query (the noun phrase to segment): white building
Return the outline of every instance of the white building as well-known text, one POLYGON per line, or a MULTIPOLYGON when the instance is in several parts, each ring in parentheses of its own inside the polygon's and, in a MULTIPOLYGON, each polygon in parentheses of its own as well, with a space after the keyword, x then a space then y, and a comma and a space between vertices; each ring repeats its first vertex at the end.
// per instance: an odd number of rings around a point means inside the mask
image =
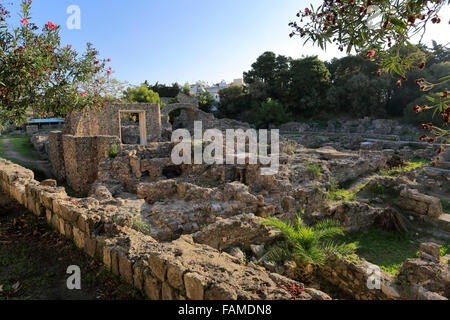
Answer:
POLYGON ((218 103, 220 101, 219 92, 220 90, 234 84, 244 85, 243 79, 235 79, 232 83, 228 83, 228 84, 223 80, 219 83, 214 84, 210 84, 206 82, 202 81, 198 81, 198 82, 190 86, 191 88, 191 93, 195 94, 196 95, 200 92, 206 91, 210 93, 218 103))

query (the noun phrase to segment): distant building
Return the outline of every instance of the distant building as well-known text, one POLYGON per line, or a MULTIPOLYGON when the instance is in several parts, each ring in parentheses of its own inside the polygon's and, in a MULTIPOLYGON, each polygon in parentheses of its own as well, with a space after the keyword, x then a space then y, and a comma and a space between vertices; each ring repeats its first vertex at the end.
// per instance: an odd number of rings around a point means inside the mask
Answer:
POLYGON ((199 81, 191 86, 191 91, 194 95, 198 95, 200 92, 204 92, 205 91, 210 93, 216 101, 217 102, 221 101, 220 100, 219 91, 222 89, 234 84, 244 85, 243 79, 236 79, 231 83, 226 83, 223 79, 220 83, 212 84, 213 85, 209 84, 208 83, 203 81, 199 81))

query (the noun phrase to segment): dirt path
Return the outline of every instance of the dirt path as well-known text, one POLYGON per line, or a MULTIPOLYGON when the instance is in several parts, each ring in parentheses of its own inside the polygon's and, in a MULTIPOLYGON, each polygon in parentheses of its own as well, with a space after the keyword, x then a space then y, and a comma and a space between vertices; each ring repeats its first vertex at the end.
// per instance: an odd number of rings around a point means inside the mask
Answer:
POLYGON ((67 240, 47 226, 45 218, 38 218, 17 203, 8 198, 5 194, 0 193, 0 300, 119 300, 128 300, 143 299, 142 295, 133 288, 108 271, 99 263, 74 246, 72 242, 67 240), (81 290, 68 290, 67 285, 67 279, 71 276, 66 273, 67 268, 72 265, 80 266, 81 272, 81 290))
POLYGON ((22 156, 22 155, 14 150, 14 146, 11 142, 10 139, 6 137, 2 139, 1 138, 0 143, 3 143, 6 155, 9 157, 30 165, 37 168, 44 175, 45 179, 52 179, 53 175, 49 167, 49 163, 47 161, 27 158, 22 156))

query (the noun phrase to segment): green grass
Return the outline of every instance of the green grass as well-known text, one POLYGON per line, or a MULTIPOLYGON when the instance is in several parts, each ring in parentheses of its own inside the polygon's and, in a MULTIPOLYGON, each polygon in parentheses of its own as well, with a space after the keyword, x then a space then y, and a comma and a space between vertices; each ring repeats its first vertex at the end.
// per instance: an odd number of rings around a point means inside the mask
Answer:
POLYGON ((441 255, 442 257, 448 254, 450 254, 450 240, 447 240, 446 243, 441 246, 441 255))
POLYGON ((356 200, 356 197, 359 192, 368 184, 366 183, 358 185, 355 189, 352 190, 340 188, 341 189, 332 189, 328 194, 328 198, 333 201, 344 201, 351 202, 356 200))
MULTIPOLYGON (((45 175, 40 169, 33 165, 29 163, 24 162, 14 158, 7 156, 4 145, 3 144, 3 140, 4 136, 3 136, 1 137, 0 138, 0 158, 2 158, 10 161, 14 163, 32 171, 35 173, 35 179, 39 181, 43 180, 47 177, 45 175)), ((26 145, 23 141, 25 137, 14 138, 8 137, 11 141, 16 140, 15 143, 18 145, 20 145, 19 150, 22 149, 22 151, 21 155, 24 156, 29 152, 25 151, 26 147, 26 145)), ((18 152, 20 152, 16 148, 16 146, 13 141, 14 149, 18 152)), ((30 158, 33 159, 33 156, 30 158)))
POLYGON ((9 136, 11 137, 7 137, 10 139, 11 143, 14 147, 14 150, 22 156, 29 159, 35 159, 35 157, 33 153, 33 146, 28 136, 9 136))
POLYGON ((441 199, 442 207, 443 207, 443 211, 448 214, 450 214, 450 202, 444 199, 441 199))
POLYGON ((381 170, 378 172, 382 175, 389 176, 394 176, 399 174, 403 172, 406 172, 411 171, 426 165, 428 165, 432 162, 430 160, 418 159, 410 159, 405 167, 401 168, 401 167, 390 169, 392 170, 381 170))
POLYGON ((384 231, 381 229, 376 227, 372 227, 366 232, 357 232, 347 234, 344 238, 345 242, 357 242, 357 247, 356 254, 370 262, 375 264, 388 273, 395 275, 398 273, 398 270, 405 260, 409 258, 416 258, 420 244, 420 242, 412 234, 384 231))
POLYGON ((307 162, 303 164, 313 176, 316 179, 320 178, 322 176, 322 172, 321 169, 317 164, 309 162, 307 162))

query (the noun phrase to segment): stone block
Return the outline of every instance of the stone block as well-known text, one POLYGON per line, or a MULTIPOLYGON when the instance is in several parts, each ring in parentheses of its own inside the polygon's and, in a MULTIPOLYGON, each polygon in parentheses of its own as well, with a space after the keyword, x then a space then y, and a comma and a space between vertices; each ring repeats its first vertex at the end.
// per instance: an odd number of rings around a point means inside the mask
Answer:
POLYGON ((151 254, 149 258, 150 267, 152 272, 161 282, 165 282, 166 280, 167 267, 166 263, 162 258, 157 255, 153 254, 151 254))
POLYGON ((188 299, 195 300, 203 300, 204 298, 204 288, 206 284, 205 280, 200 274, 196 273, 188 273, 184 275, 184 280, 186 292, 186 297, 187 295, 188 299))
POLYGON ((144 290, 146 294, 150 300, 160 300, 161 298, 161 282, 156 278, 149 272, 145 272, 144 275, 144 290))
POLYGON ((123 254, 119 253, 118 256, 119 273, 126 281, 128 283, 132 285, 133 283, 133 274, 132 261, 128 259, 128 257, 123 254))

